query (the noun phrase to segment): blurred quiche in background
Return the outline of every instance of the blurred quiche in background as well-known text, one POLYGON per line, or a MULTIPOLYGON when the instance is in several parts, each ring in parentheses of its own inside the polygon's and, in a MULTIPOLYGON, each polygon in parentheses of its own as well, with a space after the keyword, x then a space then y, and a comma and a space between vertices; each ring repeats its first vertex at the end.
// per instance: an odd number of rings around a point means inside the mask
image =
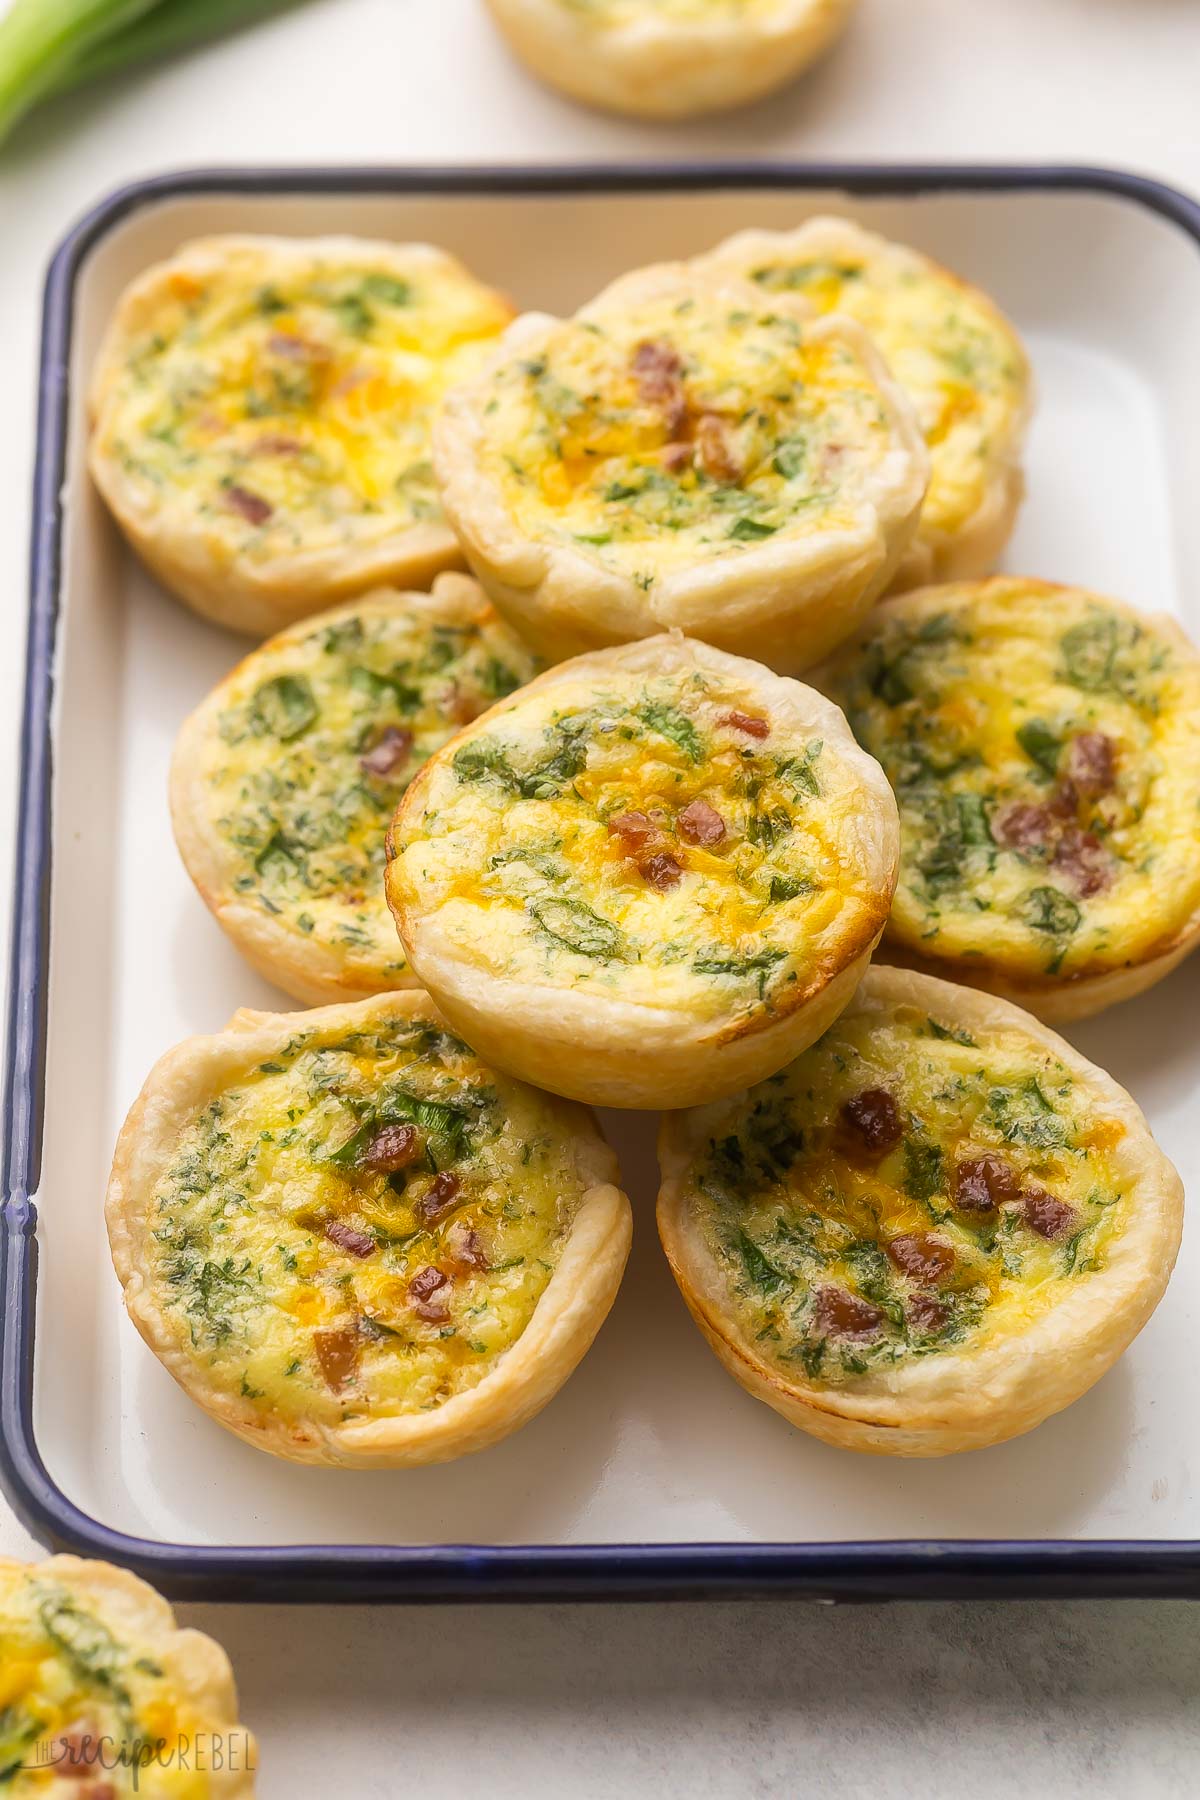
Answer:
POLYGON ((239 1724, 234 1680, 226 1654, 207 1635, 177 1628, 171 1606, 143 1581, 109 1564, 60 1555, 33 1566, 0 1558, 0 1789, 14 1800, 53 1796, 106 1800, 137 1794, 148 1800, 248 1800, 255 1790, 256 1744, 239 1724))
POLYGON ((858 0, 487 0, 493 17, 516 52, 546 83, 587 104, 639 117, 670 119, 731 108, 752 101, 787 84, 828 48, 847 26, 858 0))

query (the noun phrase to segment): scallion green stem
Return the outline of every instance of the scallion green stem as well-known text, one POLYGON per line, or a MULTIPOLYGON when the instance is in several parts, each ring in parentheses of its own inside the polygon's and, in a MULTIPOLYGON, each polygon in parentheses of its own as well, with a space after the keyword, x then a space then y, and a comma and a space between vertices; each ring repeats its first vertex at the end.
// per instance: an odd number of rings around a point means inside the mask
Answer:
POLYGON ((54 82, 52 91, 56 95, 133 65, 186 50, 194 45, 251 24, 267 14, 295 4, 297 0, 159 0, 152 10, 121 30, 87 48, 54 82))
POLYGON ((158 0, 17 0, 0 18, 0 141, 29 108, 51 91, 78 59, 96 48, 109 36, 131 26, 158 5, 158 0))

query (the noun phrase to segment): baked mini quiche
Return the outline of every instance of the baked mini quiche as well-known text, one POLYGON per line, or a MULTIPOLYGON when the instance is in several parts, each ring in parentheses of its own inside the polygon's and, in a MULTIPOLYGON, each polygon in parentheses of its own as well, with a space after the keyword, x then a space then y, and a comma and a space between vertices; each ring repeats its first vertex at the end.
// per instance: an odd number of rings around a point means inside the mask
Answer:
POLYGON ((999 576, 986 582, 931 589, 889 601, 815 679, 843 705, 861 745, 882 763, 899 799, 903 846, 899 884, 883 948, 887 959, 946 974, 1017 1000, 1051 1021, 1082 1017, 1150 986, 1179 962, 1200 936, 1200 657, 1171 620, 1146 617, 1087 591, 999 576))
POLYGON ((1024 491, 1021 458, 1031 404, 1031 377, 1027 357, 1015 329, 987 296, 916 251, 861 229, 847 219, 821 216, 790 232, 743 231, 725 242, 704 263, 747 277, 766 294, 798 294, 821 312, 852 316, 870 333, 913 406, 929 450, 931 473, 919 527, 894 576, 894 587, 984 575, 993 568, 1009 536, 1024 491))
POLYGON ((788 83, 820 55, 847 26, 856 0, 488 0, 490 10, 512 47, 543 80, 578 100, 617 112, 652 118, 677 118, 729 108, 757 99, 788 83))
POLYGON ((212 1640, 193 1630, 178 1629, 170 1606, 144 1582, 111 1565, 60 1555, 34 1566, 0 1559, 0 1791, 13 1800, 113 1800, 136 1793, 146 1800, 247 1800, 255 1791, 256 1742, 238 1723, 237 1700, 228 1658, 212 1640))
POLYGON ((617 281, 569 320, 526 314, 512 326, 478 378, 449 395, 433 434, 435 465, 444 505, 475 571, 501 610, 550 660, 674 627, 789 673, 812 663, 848 634, 890 579, 913 532, 926 483, 927 455, 912 411, 861 326, 839 318, 816 319, 793 295, 768 295, 734 276, 672 264, 640 270, 617 281))
POLYGON ((451 734, 534 674, 537 664, 469 577, 449 572, 438 578, 430 595, 382 590, 289 628, 247 657, 194 712, 181 730, 171 770, 171 804, 176 837, 188 871, 221 925, 256 968, 296 998, 316 1004, 415 984, 401 952, 383 892, 384 837, 396 804, 416 770, 451 734))
POLYGON ((412 965, 453 1023, 488 1059, 539 1086, 598 1104, 640 1108, 690 1104, 735 1090, 779 1067, 824 1029, 853 993, 888 914, 898 850, 895 804, 881 771, 855 744, 839 711, 811 689, 698 643, 668 636, 582 657, 548 672, 474 723, 424 765, 400 806, 388 846, 387 893, 412 965))
POLYGON ((631 1241, 630 1205, 616 1184, 617 1164, 589 1114, 488 1068, 449 1030, 424 993, 411 991, 294 1014, 239 1013, 222 1034, 185 1041, 159 1060, 130 1113, 117 1145, 107 1204, 110 1244, 128 1311, 140 1333, 188 1394, 221 1423, 259 1447, 296 1462, 402 1466, 444 1461, 492 1444, 532 1417, 558 1390, 587 1349, 614 1299, 631 1241))
POLYGON ((875 966, 830 1031, 787 1068, 729 1101, 664 1119, 659 1143, 663 1178, 658 1210, 661 1238, 687 1305, 718 1357, 747 1391, 828 1444, 878 1453, 928 1457, 993 1444, 1027 1431, 1080 1396, 1109 1368, 1149 1318, 1165 1289, 1181 1238, 1182 1185, 1128 1094, 1037 1021, 1006 1002, 919 974, 875 966))
POLYGON ((464 376, 512 315, 509 305, 444 252, 425 245, 378 243, 346 238, 222 237, 193 242, 137 279, 121 299, 101 352, 92 387, 91 469, 100 490, 129 540, 166 586, 200 613, 241 632, 262 636, 339 600, 384 583, 418 585, 461 559, 438 505, 430 461, 430 418, 446 387, 464 376))

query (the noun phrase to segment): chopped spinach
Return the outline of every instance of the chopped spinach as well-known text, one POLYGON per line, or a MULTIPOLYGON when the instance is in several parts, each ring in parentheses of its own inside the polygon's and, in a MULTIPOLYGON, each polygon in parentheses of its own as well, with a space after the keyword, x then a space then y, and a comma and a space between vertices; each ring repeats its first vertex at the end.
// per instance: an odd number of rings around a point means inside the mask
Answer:
POLYGON ((1062 636, 1061 647, 1066 678, 1072 685, 1089 692, 1100 691, 1112 685, 1118 640, 1117 620, 1109 614, 1096 613, 1073 626, 1062 636))
POLYGON ((902 1186, 911 1199, 924 1203, 944 1190, 944 1156, 941 1147, 915 1135, 904 1139, 902 1186))
POLYGON ((1078 905, 1058 888, 1042 885, 1026 891, 1018 903, 1018 914, 1030 928, 1054 938, 1068 938, 1077 930, 1082 920, 1082 914, 1078 905))
POLYGON ((615 924, 599 915, 582 901, 548 896, 529 900, 527 910, 545 934, 578 954, 601 960, 617 960, 626 952, 625 936, 615 924))
POLYGON ((741 978, 756 976, 758 997, 763 999, 770 971, 787 956, 785 951, 771 947, 767 947, 755 953, 742 955, 713 952, 702 953, 693 960, 693 968, 697 973, 723 975, 741 978))
POLYGON ((1062 739, 1043 719, 1035 718, 1024 723, 1016 731, 1016 738, 1022 750, 1041 771, 1052 778, 1056 775, 1062 748, 1062 739))
POLYGON ((734 1240, 735 1246, 740 1257, 748 1280, 756 1287, 766 1292, 773 1292, 787 1285, 787 1277, 766 1255, 757 1243, 743 1230, 739 1230, 734 1240))
POLYGON ((253 696, 253 711, 262 730, 286 742, 298 737, 309 728, 318 716, 318 707, 309 681, 303 676, 280 675, 260 685, 253 696))
POLYGON ((663 701, 648 701, 639 708, 638 716, 647 727, 675 744, 693 764, 703 760, 705 752, 704 743, 693 721, 678 707, 663 701))

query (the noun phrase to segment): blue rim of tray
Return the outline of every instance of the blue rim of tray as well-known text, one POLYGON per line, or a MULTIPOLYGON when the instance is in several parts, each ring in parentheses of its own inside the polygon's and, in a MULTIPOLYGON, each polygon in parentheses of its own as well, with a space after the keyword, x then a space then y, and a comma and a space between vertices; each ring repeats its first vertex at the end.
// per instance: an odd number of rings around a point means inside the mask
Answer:
POLYGON ((23 713, 4 1101, 4 1198, 0 1234, 0 1484, 25 1527, 46 1545, 123 1564, 176 1599, 320 1602, 697 1598, 736 1595, 791 1595, 819 1601, 915 1598, 1200 1596, 1200 1542, 1141 1540, 915 1540, 838 1543, 671 1543, 562 1546, 204 1546, 148 1541, 107 1528, 75 1506, 51 1479, 37 1446, 33 1420, 34 1332, 38 1255, 35 1206, 44 1116, 53 778, 51 727, 75 283, 85 255, 121 220, 150 204, 192 196, 429 194, 450 196, 681 193, 719 189, 832 190, 858 197, 909 197, 936 192, 1099 194, 1131 202, 1178 226, 1200 246, 1200 204, 1164 184, 1131 173, 1082 167, 705 163, 693 164, 462 169, 240 169, 183 171, 123 186, 86 214, 61 243, 48 272, 44 300, 31 556, 29 632, 23 713))

